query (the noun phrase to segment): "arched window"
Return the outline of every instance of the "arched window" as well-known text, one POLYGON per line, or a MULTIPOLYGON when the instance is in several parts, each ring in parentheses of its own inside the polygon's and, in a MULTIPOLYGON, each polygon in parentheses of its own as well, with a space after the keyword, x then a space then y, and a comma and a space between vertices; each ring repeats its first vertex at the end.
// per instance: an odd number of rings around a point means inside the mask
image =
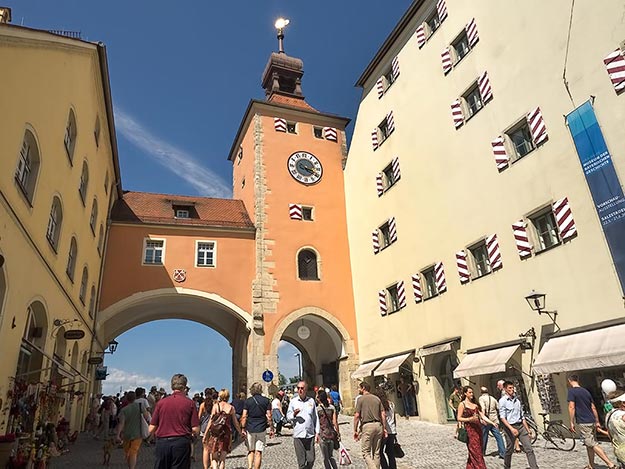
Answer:
POLYGON ((40 163, 40 156, 37 144, 33 134, 30 130, 26 129, 19 154, 17 167, 15 174, 15 179, 19 187, 29 203, 33 202, 34 190, 37 179, 40 163))
POLYGON ((0 322, 1 324, 3 314, 3 310, 4 302, 6 295, 7 286, 6 283, 6 279, 4 271, 1 266, 0 268, 0 322))
POLYGON ((61 202, 59 198, 55 196, 53 200, 48 223, 46 235, 47 238, 54 251, 57 252, 60 233, 63 217, 61 202))
POLYGON ((94 236, 95 236, 95 228, 97 220, 98 211, 97 200, 94 198, 92 205, 92 208, 90 220, 90 224, 91 230, 94 236))
POLYGON ((92 285, 90 293, 89 312, 90 319, 94 317, 95 309, 96 291, 95 286, 92 285))
POLYGON ((81 282, 79 294, 79 298, 83 305, 85 304, 86 293, 88 280, 88 270, 86 266, 83 269, 81 282))
POLYGON ((17 364, 15 377, 30 383, 35 383, 39 382, 41 373, 43 356, 37 349, 44 350, 47 333, 47 315, 44 307, 42 303, 35 301, 27 308, 26 321, 17 364))
POLYGON ((98 240, 97 249, 100 256, 104 253, 102 251, 103 249, 104 235, 104 231, 102 223, 99 228, 98 240))
POLYGON ((77 133, 77 129, 75 116, 74 111, 70 109, 64 137, 64 144, 68 158, 69 158, 70 162, 73 162, 73 157, 76 141, 77 133))
POLYGON ((72 237, 69 250, 68 257, 66 272, 68 276, 73 283, 74 280, 75 269, 77 254, 77 243, 75 237, 72 237))
POLYGON ((309 249, 302 249, 298 254, 298 273, 299 279, 304 280, 319 280, 318 272, 317 259, 317 255, 313 250, 309 249))
POLYGON ((85 204, 87 191, 89 179, 88 166, 86 160, 83 163, 82 169, 79 186, 79 192, 84 206, 85 204))

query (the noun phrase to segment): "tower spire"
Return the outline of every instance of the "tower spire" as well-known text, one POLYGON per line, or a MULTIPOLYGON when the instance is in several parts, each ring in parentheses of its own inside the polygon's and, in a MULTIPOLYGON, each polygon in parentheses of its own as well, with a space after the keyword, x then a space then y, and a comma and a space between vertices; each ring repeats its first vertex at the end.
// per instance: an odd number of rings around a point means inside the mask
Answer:
POLYGON ((277 28, 277 33, 279 53, 284 53, 284 47, 283 43, 284 37, 284 29, 290 22, 290 20, 281 17, 276 20, 275 25, 276 30, 277 28))

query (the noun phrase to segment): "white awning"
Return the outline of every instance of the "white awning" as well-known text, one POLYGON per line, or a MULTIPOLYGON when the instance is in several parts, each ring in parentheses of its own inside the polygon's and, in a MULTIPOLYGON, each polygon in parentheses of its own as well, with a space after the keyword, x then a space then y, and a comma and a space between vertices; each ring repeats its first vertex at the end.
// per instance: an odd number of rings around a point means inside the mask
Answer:
POLYGON ((372 371, 383 361, 381 360, 375 360, 375 361, 363 364, 361 364, 355 372, 351 375, 353 379, 359 379, 371 376, 372 371))
POLYGON ((374 370, 374 376, 379 376, 386 375, 399 372, 400 367, 406 360, 412 352, 409 352, 404 354, 397 356, 384 359, 382 363, 379 367, 374 370))
POLYGON ((547 341, 538 355, 533 366, 534 374, 546 374, 616 366, 625 365, 625 324, 553 338, 547 341))
POLYGON ((419 351, 419 356, 423 357, 452 350, 452 345, 454 341, 445 342, 440 344, 428 347, 421 348, 419 351))
POLYGON ((506 372, 506 365, 518 348, 519 344, 480 352, 467 354, 453 372, 454 378, 459 378, 471 376, 477 376, 502 372, 506 372))

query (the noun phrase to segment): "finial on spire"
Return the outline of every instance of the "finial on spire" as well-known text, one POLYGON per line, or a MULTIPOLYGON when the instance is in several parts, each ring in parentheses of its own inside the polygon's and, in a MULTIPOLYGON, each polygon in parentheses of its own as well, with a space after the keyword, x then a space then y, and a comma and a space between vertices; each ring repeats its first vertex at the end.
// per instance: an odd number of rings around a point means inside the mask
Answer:
POLYGON ((284 28, 288 25, 290 21, 287 19, 281 17, 276 20, 275 25, 276 30, 277 28, 277 34, 279 49, 278 53, 284 53, 283 41, 284 39, 284 28))

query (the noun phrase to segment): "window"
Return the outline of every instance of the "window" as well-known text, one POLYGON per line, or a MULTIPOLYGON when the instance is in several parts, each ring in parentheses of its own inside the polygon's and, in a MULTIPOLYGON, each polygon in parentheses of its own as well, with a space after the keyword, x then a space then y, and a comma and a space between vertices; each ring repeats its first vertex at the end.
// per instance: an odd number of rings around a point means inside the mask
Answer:
POLYGON ((143 261, 144 264, 153 265, 163 265, 164 249, 164 240, 160 240, 146 239, 145 243, 143 261))
POLYGON ((482 241, 470 248, 469 249, 472 258, 475 271, 475 278, 480 277, 488 274, 491 272, 491 268, 489 258, 485 241, 482 241))
POLYGON ((93 235, 95 236, 95 229, 97 221, 98 210, 97 201, 98 200, 94 199, 92 205, 92 209, 90 219, 90 227, 93 235))
POLYGON ((30 204, 32 203, 35 185, 38 175, 40 160, 39 151, 34 136, 30 130, 26 130, 23 139, 18 158, 18 162, 15 174, 15 179, 21 191, 30 204))
POLYGON ((189 210, 183 209, 180 209, 176 210, 176 218, 189 218, 189 210))
POLYGON ((313 219, 313 207, 309 207, 303 206, 302 209, 302 219, 306 221, 312 221, 313 219))
POLYGON ((560 243, 560 239, 556 222, 555 217, 550 207, 549 209, 529 217, 535 231, 536 237, 540 246, 540 251, 548 249, 559 244, 560 243))
POLYGON ((99 147, 99 143, 101 130, 100 118, 97 115, 96 118, 94 129, 94 135, 96 146, 99 147))
POLYGON ((391 239, 389 223, 387 222, 383 224, 383 225, 379 227, 380 239, 380 248, 383 249, 391 244, 391 239))
POLYGON ((68 120, 65 131, 64 140, 64 144, 67 155, 71 163, 73 160, 73 155, 75 147, 77 132, 75 115, 72 109, 70 109, 69 114, 68 120))
POLYGON ((438 288, 437 288, 435 271, 434 267, 430 267, 432 268, 427 269, 422 272, 422 275, 424 279, 425 285, 425 299, 430 298, 438 295, 438 288))
POLYGON ((104 236, 104 231, 102 223, 99 228, 98 240, 97 249, 100 256, 102 256, 103 252, 102 253, 103 248, 104 236))
POLYGON ((391 286, 386 289, 387 305, 389 313, 397 312, 400 308, 399 297, 398 291, 397 284, 391 286))
POLYGON ((323 133, 323 128, 321 127, 314 126, 313 129, 313 133, 315 138, 322 139, 324 138, 323 133))
POLYGON ((428 38, 438 29, 441 23, 438 15, 438 11, 434 10, 428 17, 425 22, 427 24, 428 34, 428 38))
POLYGON ((395 81, 395 76, 393 73, 392 67, 391 67, 383 74, 385 85, 385 92, 395 81))
POLYGON ((394 172, 392 163, 383 169, 383 180, 384 190, 386 191, 396 183, 398 179, 396 177, 395 172, 394 172))
POLYGON ((84 306, 85 302, 86 294, 88 279, 88 270, 86 266, 83 269, 80 288, 79 295, 79 299, 84 306))
POLYGON ((61 203, 59 198, 55 196, 52 203, 46 234, 46 238, 47 238, 50 245, 56 253, 57 252, 60 233, 63 217, 61 203))
POLYGON ((237 154, 236 161, 237 161, 237 165, 241 163, 243 156, 243 149, 241 145, 237 154))
POLYGON ((466 31, 463 31, 456 39, 451 45, 453 49, 455 58, 454 63, 455 64, 461 61, 469 52, 470 48, 466 31))
POLYGON ((198 241, 196 244, 196 267, 215 267, 215 242, 198 241))
POLYGON ((105 177, 104 184, 105 195, 106 193, 108 196, 109 177, 109 174, 107 170, 105 177))
POLYGON ((241 188, 243 189, 245 186, 245 178, 244 176, 241 182, 241 188))
POLYGON ((378 127, 380 136, 380 144, 386 140, 389 136, 391 132, 390 131, 389 127, 388 120, 386 117, 380 124, 378 127))
POLYGON ((66 270, 68 276, 73 283, 74 277, 76 261, 77 253, 77 243, 75 237, 72 237, 69 251, 68 256, 68 260, 66 270))
POLYGON ((295 122, 287 122, 287 133, 296 134, 297 132, 297 126, 295 122))
POLYGON ((96 291, 95 286, 92 286, 91 288, 89 306, 89 310, 88 310, 90 318, 93 318, 95 313, 95 309, 96 291))
POLYGON ((526 118, 523 118, 520 122, 513 126, 509 131, 505 132, 506 137, 510 143, 513 150, 511 157, 512 162, 516 161, 523 157, 535 149, 535 146, 531 134, 528 122, 526 118))
POLYGON ((467 113, 467 119, 471 117, 477 113, 484 105, 482 99, 477 82, 461 97, 465 101, 467 113))
POLYGON ((302 249, 298 254, 297 260, 298 262, 298 276, 300 280, 319 280, 318 272, 317 259, 317 255, 313 250, 309 249, 302 249))
POLYGON ((79 192, 83 205, 85 205, 87 191, 89 178, 87 162, 83 162, 81 175, 79 185, 79 192))

